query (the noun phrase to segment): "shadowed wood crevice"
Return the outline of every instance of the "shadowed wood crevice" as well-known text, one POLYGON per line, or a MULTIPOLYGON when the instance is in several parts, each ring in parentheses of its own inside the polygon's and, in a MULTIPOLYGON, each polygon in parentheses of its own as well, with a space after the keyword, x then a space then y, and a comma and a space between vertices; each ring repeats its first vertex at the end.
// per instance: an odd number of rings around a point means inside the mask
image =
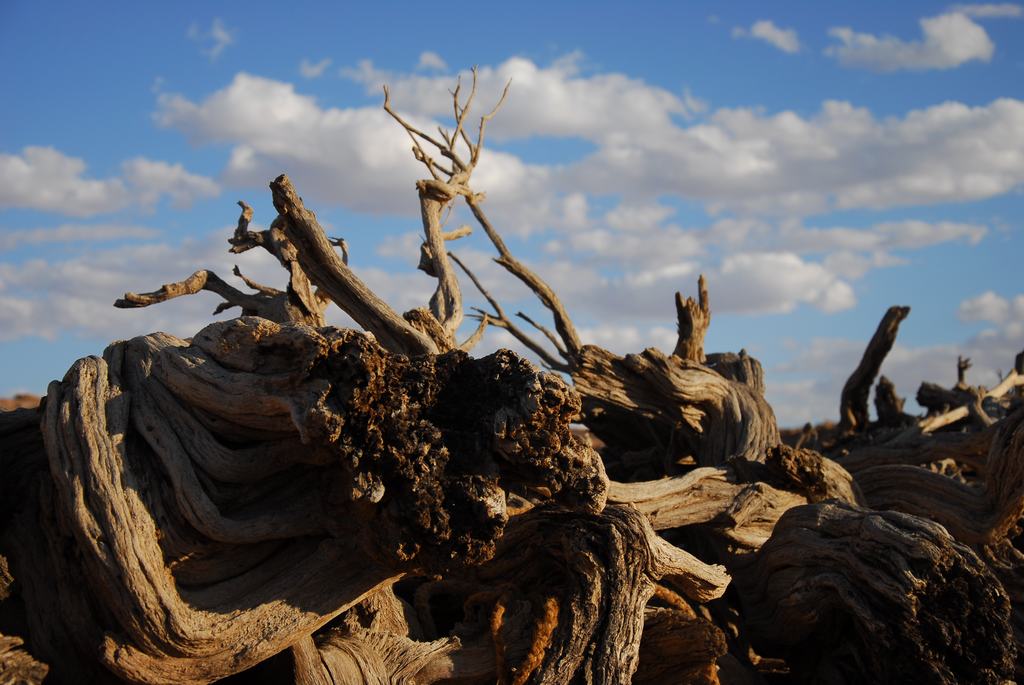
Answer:
MULTIPOLYGON (((535 508, 511 521, 493 559, 469 572, 460 583, 441 581, 421 589, 424 599, 433 592, 446 593, 444 606, 462 605, 462 617, 455 634, 465 646, 479 645, 483 636, 493 643, 494 682, 564 683, 569 682, 628 683, 643 658, 642 635, 646 635, 647 605, 659 580, 700 603, 721 595, 730 579, 721 567, 708 565, 658 537, 644 517, 632 507, 608 506, 600 515, 547 506, 535 508)), ((713 662, 720 652, 720 642, 706 643, 695 636, 688 640, 684 621, 669 622, 655 629, 648 649, 656 653, 658 641, 680 640, 693 651, 676 655, 676 661, 713 662)), ((657 663, 648 670, 658 673, 657 663)))
MULTIPOLYGON (((189 343, 160 334, 113 345, 101 358, 82 359, 48 393, 43 433, 51 474, 47 499, 67 524, 67 532, 45 526, 30 540, 8 525, 3 547, 13 551, 26 602, 40 610, 57 584, 66 621, 58 626, 47 611, 36 612, 32 636, 65 631, 66 638, 47 640, 44 660, 62 667, 57 679, 66 678, 70 658, 60 646, 70 640, 81 655, 99 650, 105 665, 120 677, 137 682, 207 682, 242 670, 274 654, 410 570, 480 563, 491 556, 506 520, 504 482, 542 489, 569 505, 596 512, 604 505, 605 480, 597 456, 572 436, 568 422, 579 410, 578 398, 561 381, 505 351, 476 361, 459 352, 413 360, 386 352, 365 334, 244 318, 211 325, 189 343), (265 470, 262 478, 245 477, 244 500, 233 500, 227 483, 210 480, 203 463, 227 479, 252 457, 253 446, 230 446, 188 417, 193 406, 233 422, 269 424, 292 434, 291 463, 265 470), (288 490, 295 468, 320 469, 319 485, 282 500, 276 493, 288 490), (287 556, 268 556, 257 549, 276 539, 288 544, 287 556), (55 550, 68 544, 77 551, 72 559, 55 550)), ((20 415, 4 424, 32 425, 20 415)))
POLYGON ((37 661, 22 647, 23 641, 19 638, 0 634, 0 683, 15 685, 41 685, 49 670, 47 666, 37 661))
POLYGON ((1020 521, 1024 511, 1024 409, 1019 409, 994 429, 984 467, 983 487, 966 485, 948 477, 914 465, 882 465, 858 471, 856 479, 870 505, 880 509, 892 509, 926 517, 945 526, 956 539, 972 545, 991 544, 1008 537, 1014 537, 1020 533, 1020 521))
POLYGON ((942 527, 924 519, 894 512, 875 512, 833 502, 793 508, 780 519, 772 537, 757 553, 733 565, 734 581, 744 608, 744 619, 760 653, 784 655, 803 680, 828 683, 890 682, 999 683, 1012 677, 1016 653, 1010 629, 1010 602, 1003 588, 983 562, 968 548, 954 541, 942 527))

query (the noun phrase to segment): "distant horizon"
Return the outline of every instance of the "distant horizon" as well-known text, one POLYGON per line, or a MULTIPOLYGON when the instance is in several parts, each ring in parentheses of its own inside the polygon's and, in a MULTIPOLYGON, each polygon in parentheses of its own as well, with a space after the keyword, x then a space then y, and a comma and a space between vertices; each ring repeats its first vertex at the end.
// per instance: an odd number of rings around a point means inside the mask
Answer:
MULTIPOLYGON (((660 3, 529 3, 415 17, 400 3, 280 10, 262 1, 245 7, 44 4, 15 1, 0 7, 0 55, 12 68, 3 78, 8 104, 0 113, 0 397, 40 394, 79 357, 99 353, 111 341, 162 330, 186 338, 211 321, 218 299, 208 292, 143 309, 117 310, 111 304, 126 291, 149 291, 208 267, 229 281, 235 263, 250 278, 281 288, 285 273, 265 255, 226 252, 241 198, 255 208, 255 224, 265 226, 275 217, 267 182, 285 172, 331 234, 347 239, 354 271, 397 311, 427 304, 434 280, 415 270, 421 234, 414 184, 422 175, 403 132, 382 110, 382 84, 388 83, 396 110, 431 129, 450 121, 450 88, 478 64, 477 115, 490 108, 510 79, 509 99, 490 125, 485 153, 472 183, 513 252, 553 285, 587 341, 624 354, 652 346, 671 351, 676 337, 673 294, 696 295, 698 274, 707 274, 712 312, 707 351, 747 351, 765 366, 769 400, 784 427, 838 418, 839 392, 888 306, 912 307, 883 369, 914 412, 913 396, 922 380, 953 385, 958 354, 972 359, 967 382, 994 386, 1024 347, 1024 285, 1019 278, 1024 202, 1024 10, 1019 3, 935 4, 690 3, 665 9, 660 3)), ((509 311, 543 315, 533 297, 490 261, 495 251, 477 230, 451 245, 509 311)), ((516 343, 493 329, 473 354, 516 343)), ((487 305, 467 279, 461 280, 466 307, 487 305)), ((329 321, 344 326, 348 318, 335 310, 329 321)), ((472 222, 458 211, 449 226, 472 222)))

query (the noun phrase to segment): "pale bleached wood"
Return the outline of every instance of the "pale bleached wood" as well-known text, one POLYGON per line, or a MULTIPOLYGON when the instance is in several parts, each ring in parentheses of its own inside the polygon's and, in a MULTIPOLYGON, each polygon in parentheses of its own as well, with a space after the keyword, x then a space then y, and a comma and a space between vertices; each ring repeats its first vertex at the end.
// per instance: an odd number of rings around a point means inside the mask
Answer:
POLYGON ((308 275, 309 279, 366 330, 373 333, 384 347, 390 350, 410 354, 437 353, 437 347, 428 337, 408 324, 378 296, 369 289, 336 254, 313 212, 307 209, 287 176, 283 174, 270 183, 274 204, 285 234, 296 247, 298 263, 308 275))
POLYGON ((780 441, 774 414, 764 398, 748 385, 726 379, 705 366, 686 361, 651 348, 641 353, 620 357, 600 348, 588 345, 582 349, 572 375, 575 386, 584 398, 584 407, 588 412, 618 410, 655 420, 667 427, 682 426, 690 432, 695 446, 694 455, 701 466, 719 466, 733 455, 753 460, 762 460, 767 449, 780 441))
POLYGON ((673 354, 679 358, 702 364, 707 360, 704 351, 704 338, 710 322, 711 313, 706 282, 702 273, 698 280, 698 301, 688 296, 684 302, 680 292, 676 291, 675 300, 677 315, 678 337, 673 354))

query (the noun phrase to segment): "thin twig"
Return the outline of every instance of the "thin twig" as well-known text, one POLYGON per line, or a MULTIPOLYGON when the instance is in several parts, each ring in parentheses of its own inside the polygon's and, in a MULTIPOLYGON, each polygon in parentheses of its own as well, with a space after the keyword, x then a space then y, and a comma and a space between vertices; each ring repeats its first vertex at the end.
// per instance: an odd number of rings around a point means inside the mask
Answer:
POLYGON ((545 336, 553 345, 563 357, 567 357, 567 353, 558 338, 546 327, 536 322, 522 311, 518 311, 516 315, 531 325, 545 336))
POLYGON ((498 302, 480 282, 472 271, 454 254, 449 251, 448 256, 466 273, 477 289, 491 305, 494 310, 493 315, 479 308, 474 307, 478 317, 491 317, 490 324, 508 331, 521 343, 535 353, 548 368, 564 372, 569 372, 570 368, 566 363, 556 358, 541 345, 514 324, 506 315, 498 302))

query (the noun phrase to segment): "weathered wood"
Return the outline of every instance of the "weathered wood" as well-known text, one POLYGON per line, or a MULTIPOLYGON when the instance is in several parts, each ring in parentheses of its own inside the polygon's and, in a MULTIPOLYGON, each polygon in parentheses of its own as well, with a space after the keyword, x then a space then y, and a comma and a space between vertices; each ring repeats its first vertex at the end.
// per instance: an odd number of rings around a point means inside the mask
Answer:
POLYGON ((722 567, 708 565, 659 538, 641 514, 631 507, 609 506, 600 514, 585 514, 547 507, 532 510, 511 522, 493 560, 480 567, 476 575, 485 586, 505 588, 500 597, 501 619, 491 626, 496 639, 505 644, 504 669, 529 663, 535 674, 532 683, 592 682, 597 683, 628 683, 639 664, 645 607, 655 590, 655 581, 663 580, 698 603, 721 595, 730 580, 722 567), (553 624, 543 650, 511 648, 524 632, 516 625, 534 625, 546 615, 553 624), (541 610, 553 596, 557 612, 541 610))
POLYGON ((67 637, 41 643, 58 679, 68 679, 69 654, 53 650, 70 641, 81 655, 99 652, 107 669, 132 682, 207 682, 242 670, 289 646, 409 570, 479 563, 490 556, 507 518, 499 481, 544 490, 569 505, 596 512, 603 506, 606 483, 597 456, 572 436, 568 422, 579 411, 579 400, 557 377, 540 373, 507 351, 475 361, 460 353, 414 360, 387 353, 365 334, 244 318, 212 325, 195 336, 191 345, 163 334, 115 344, 104 357, 79 360, 62 383, 50 384, 43 433, 53 479, 48 486, 71 537, 45 526, 32 534, 52 546, 35 554, 24 535, 5 536, 4 547, 13 549, 17 577, 32 577, 22 594, 30 610, 59 598, 67 624, 55 626, 52 612, 39 611, 32 625, 33 638, 64 629, 67 637), (192 406, 237 423, 264 423, 292 431, 291 449, 277 453, 283 461, 243 478, 244 488, 208 479, 202 464, 228 479, 255 455, 250 446, 227 447, 188 414, 192 406), (56 548, 71 545, 76 558, 64 558, 56 548), (273 543, 277 551, 247 554, 273 543), (62 593, 53 598, 53 581, 62 593))
POLYGON ((653 422, 655 431, 667 436, 678 427, 683 429, 689 438, 693 455, 701 466, 717 466, 734 456, 761 461, 768 447, 780 443, 779 435, 773 412, 763 397, 748 385, 727 379, 704 366, 666 355, 651 347, 642 353, 619 357, 601 348, 588 345, 582 348, 572 375, 575 387, 582 396, 586 423, 604 441, 611 444, 622 441, 622 436, 615 434, 616 411, 637 415, 653 422))
POLYGON ((631 682, 639 685, 670 685, 680 683, 691 683, 695 685, 719 685, 717 659, 726 653, 726 643, 722 632, 710 622, 693 614, 673 609, 648 608, 645 613, 644 626, 640 647, 638 668, 631 682))
POLYGON ((0 634, 0 682, 4 685, 40 685, 44 680, 49 670, 47 666, 37 661, 27 652, 22 648, 23 642, 20 638, 0 634))
POLYGON ((308 276, 311 282, 321 289, 362 327, 375 335, 382 345, 389 350, 409 354, 437 353, 437 347, 428 337, 411 326, 365 285, 337 255, 319 224, 314 213, 307 209, 286 175, 282 174, 270 183, 274 205, 280 215, 275 220, 296 248, 298 263, 308 276))
POLYGON ((241 253, 259 246, 266 250, 290 273, 287 289, 282 291, 259 284, 243 276, 238 267, 234 266, 234 273, 256 292, 245 293, 228 284, 211 270, 198 270, 184 280, 164 285, 156 291, 138 294, 127 292, 113 304, 117 308, 146 307, 186 295, 192 295, 204 290, 219 294, 224 301, 214 310, 214 314, 239 306, 243 316, 258 316, 280 323, 303 323, 314 326, 324 326, 323 313, 328 303, 327 298, 313 291, 308 278, 298 262, 296 250, 278 225, 272 225, 270 229, 256 232, 248 230, 254 210, 244 202, 238 201, 242 209, 235 232, 229 240, 232 253, 241 253))
POLYGON ((879 421, 868 424, 867 394, 909 308, 890 308, 842 392, 840 426, 809 426, 782 446, 760 363, 745 353, 704 354, 711 310, 703 276, 695 299, 676 297, 679 338, 672 356, 652 349, 624 357, 584 343, 553 288, 511 252, 483 210, 484 195, 469 186, 493 111, 481 117, 475 141, 466 130, 478 76, 467 95, 452 91, 455 128, 429 135, 383 104, 412 141, 414 157, 430 175, 417 183, 424 233, 419 267, 438 282, 429 304, 398 315, 349 270, 345 240, 329 239, 284 174, 270 184, 278 216, 266 231, 249 231, 252 209, 243 203, 230 252, 266 248, 290 275, 286 291, 238 277, 254 292, 244 294, 206 270, 152 293, 126 294, 119 306, 146 306, 203 290, 216 292, 246 316, 207 327, 187 341, 160 333, 110 345, 103 355, 78 361, 38 408, 0 414, 0 629, 26 637, 25 651, 0 634, 0 681, 12 661, 38 671, 26 652, 52 665, 49 683, 253 683, 536 683, 993 682, 1024 676, 1018 655, 1024 642, 1024 557, 1018 548, 1024 506, 1024 353, 995 389, 970 387, 962 357, 954 390, 924 388, 929 417, 915 422, 884 376, 875 392, 879 421), (554 319, 552 328, 520 312, 521 329, 445 244, 470 230, 443 231, 446 213, 461 197, 497 251, 497 263, 531 290, 554 319), (549 368, 570 375, 576 390, 506 350, 475 360, 466 354, 491 325, 506 329, 549 368), (490 305, 461 344, 462 294, 450 261, 460 265, 490 305), (346 310, 366 333, 321 326, 330 300, 346 310), (577 425, 578 420, 596 436, 602 456, 577 425))
POLYGON ((882 426, 891 427, 898 427, 908 425, 913 422, 914 418, 902 412, 905 400, 896 394, 895 385, 884 375, 879 378, 875 391, 875 404, 878 421, 882 426))
POLYGON ((1004 538, 1016 536, 1020 531, 1020 520, 1024 512, 1024 409, 1020 409, 995 427, 985 463, 984 488, 977 488, 917 466, 907 465, 878 466, 857 472, 856 480, 870 505, 877 509, 891 509, 926 517, 945 526, 956 539, 972 545, 992 544, 1004 538))
POLYGON ((941 526, 921 518, 894 512, 867 511, 835 502, 793 508, 780 519, 772 537, 756 554, 731 565, 747 626, 759 652, 784 656, 803 681, 829 683, 896 682, 945 683, 1001 683, 1013 676, 1016 653, 1009 622, 1010 602, 1000 583, 970 549, 956 542, 941 526))
POLYGON ((698 301, 688 296, 684 302, 680 292, 676 292, 675 299, 677 314, 678 338, 673 355, 702 365, 707 360, 704 351, 704 338, 710 322, 711 313, 706 282, 703 275, 699 275, 698 284, 698 301))
POLYGON ((762 396, 765 392, 764 369, 758 360, 748 355, 745 349, 741 349, 739 353, 713 353, 706 355, 706 365, 724 377, 728 379, 746 384, 762 396))
POLYGON ((840 408, 840 429, 845 432, 854 431, 862 431, 868 426, 868 398, 871 386, 886 356, 894 344, 900 323, 906 318, 910 311, 909 307, 892 306, 887 310, 865 350, 860 362, 848 379, 842 390, 840 408))

